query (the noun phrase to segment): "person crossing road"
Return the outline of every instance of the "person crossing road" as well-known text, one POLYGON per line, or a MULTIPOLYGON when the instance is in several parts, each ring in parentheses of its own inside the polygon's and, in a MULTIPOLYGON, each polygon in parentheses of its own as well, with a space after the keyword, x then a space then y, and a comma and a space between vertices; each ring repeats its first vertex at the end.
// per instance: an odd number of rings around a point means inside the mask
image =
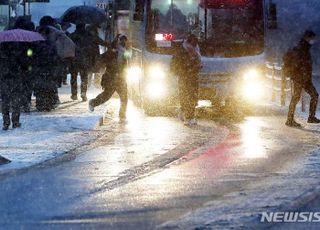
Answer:
POLYGON ((114 41, 112 42, 111 46, 106 53, 105 58, 106 68, 106 72, 103 74, 101 83, 103 90, 96 98, 89 100, 89 110, 94 112, 94 107, 98 106, 109 100, 115 91, 119 94, 121 104, 120 108, 119 115, 120 120, 126 120, 126 115, 128 99, 127 84, 125 72, 128 64, 128 60, 130 57, 130 50, 128 47, 128 38, 124 35, 118 35, 114 41))
POLYGON ((312 59, 310 51, 311 46, 314 44, 316 35, 312 30, 306 30, 302 38, 299 43, 293 50, 297 53, 295 61, 294 66, 295 67, 291 74, 291 78, 294 84, 293 93, 289 107, 287 118, 286 125, 290 127, 301 127, 301 125, 294 120, 294 116, 295 110, 297 104, 300 99, 303 88, 311 97, 309 111, 308 123, 320 123, 320 120, 315 116, 318 102, 319 95, 312 81, 312 59))

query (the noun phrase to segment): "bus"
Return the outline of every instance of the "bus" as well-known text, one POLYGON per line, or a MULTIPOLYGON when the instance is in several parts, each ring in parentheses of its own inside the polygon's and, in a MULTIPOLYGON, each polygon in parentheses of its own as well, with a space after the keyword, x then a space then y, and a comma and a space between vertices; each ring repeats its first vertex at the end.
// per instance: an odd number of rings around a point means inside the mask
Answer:
POLYGON ((272 2, 265 0, 131 0, 131 4, 128 14, 128 35, 132 44, 133 55, 128 73, 128 87, 133 100, 138 104, 142 106, 147 114, 153 114, 178 104, 178 79, 170 71, 170 61, 176 50, 180 48, 187 35, 191 33, 198 37, 201 55, 202 67, 199 77, 199 100, 208 100, 218 106, 225 105, 233 99, 242 98, 248 101, 259 100, 264 89, 261 80, 265 63, 265 33, 267 29, 268 15, 268 8, 272 2))

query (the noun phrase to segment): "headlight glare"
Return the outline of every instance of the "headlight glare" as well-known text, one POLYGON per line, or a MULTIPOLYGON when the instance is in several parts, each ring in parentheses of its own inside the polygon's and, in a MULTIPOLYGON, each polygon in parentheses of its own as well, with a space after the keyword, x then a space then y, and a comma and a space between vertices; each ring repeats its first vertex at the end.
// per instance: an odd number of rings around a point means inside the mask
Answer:
POLYGON ((248 81, 243 83, 241 92, 245 99, 246 99, 249 101, 256 101, 261 99, 264 94, 264 89, 262 84, 258 81, 251 81, 253 82, 248 81))
POLYGON ((161 79, 165 78, 165 73, 163 69, 159 66, 155 65, 156 66, 151 66, 149 70, 149 77, 153 78, 154 79, 161 79))
POLYGON ((258 78, 259 77, 259 73, 256 69, 252 69, 250 70, 246 72, 245 72, 244 76, 244 80, 254 80, 258 78))
POLYGON ((130 82, 135 82, 140 81, 138 80, 142 77, 141 76, 142 71, 140 67, 136 66, 131 66, 133 67, 128 68, 127 73, 127 80, 130 82))
POLYGON ((166 93, 166 89, 164 85, 161 83, 149 83, 149 85, 147 87, 147 92, 150 97, 155 98, 159 98, 165 94, 166 93))

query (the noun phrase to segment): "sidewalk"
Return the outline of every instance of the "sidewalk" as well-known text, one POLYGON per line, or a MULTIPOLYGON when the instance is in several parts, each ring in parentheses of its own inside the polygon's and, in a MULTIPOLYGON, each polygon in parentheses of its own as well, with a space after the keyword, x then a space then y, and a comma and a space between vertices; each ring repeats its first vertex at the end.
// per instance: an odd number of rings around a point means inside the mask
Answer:
MULTIPOLYGON (((17 170, 33 166, 60 156, 69 151, 91 141, 96 138, 97 134, 93 131, 101 124, 105 106, 101 106, 96 108, 94 113, 90 113, 87 108, 88 102, 74 101, 70 100, 70 84, 59 89, 59 95, 61 103, 56 109, 49 112, 38 112, 33 110, 29 113, 21 113, 21 119, 22 127, 18 129, 10 129, 7 131, 0 130, 0 157, 8 158, 11 162, 7 164, 0 164, 0 175, 13 172, 17 170)), ((88 99, 95 97, 101 91, 92 86, 88 89, 88 99)), ((0 116, 0 124, 2 124, 2 116, 0 116)))

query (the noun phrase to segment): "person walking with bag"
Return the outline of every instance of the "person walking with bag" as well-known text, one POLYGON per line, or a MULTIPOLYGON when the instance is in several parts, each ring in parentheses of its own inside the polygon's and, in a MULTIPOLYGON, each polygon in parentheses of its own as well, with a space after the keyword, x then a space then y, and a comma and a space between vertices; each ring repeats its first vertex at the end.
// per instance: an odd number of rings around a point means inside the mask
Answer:
POLYGON ((289 107, 287 118, 286 125, 290 127, 301 127, 301 125, 294 120, 294 115, 297 103, 299 102, 303 88, 311 97, 309 111, 308 123, 320 123, 320 120, 315 116, 317 107, 318 99, 319 95, 312 81, 312 59, 310 51, 311 46, 314 44, 316 35, 312 30, 306 30, 302 38, 298 44, 293 50, 295 53, 295 58, 293 66, 294 67, 290 74, 294 85, 293 90, 293 95, 289 107))

